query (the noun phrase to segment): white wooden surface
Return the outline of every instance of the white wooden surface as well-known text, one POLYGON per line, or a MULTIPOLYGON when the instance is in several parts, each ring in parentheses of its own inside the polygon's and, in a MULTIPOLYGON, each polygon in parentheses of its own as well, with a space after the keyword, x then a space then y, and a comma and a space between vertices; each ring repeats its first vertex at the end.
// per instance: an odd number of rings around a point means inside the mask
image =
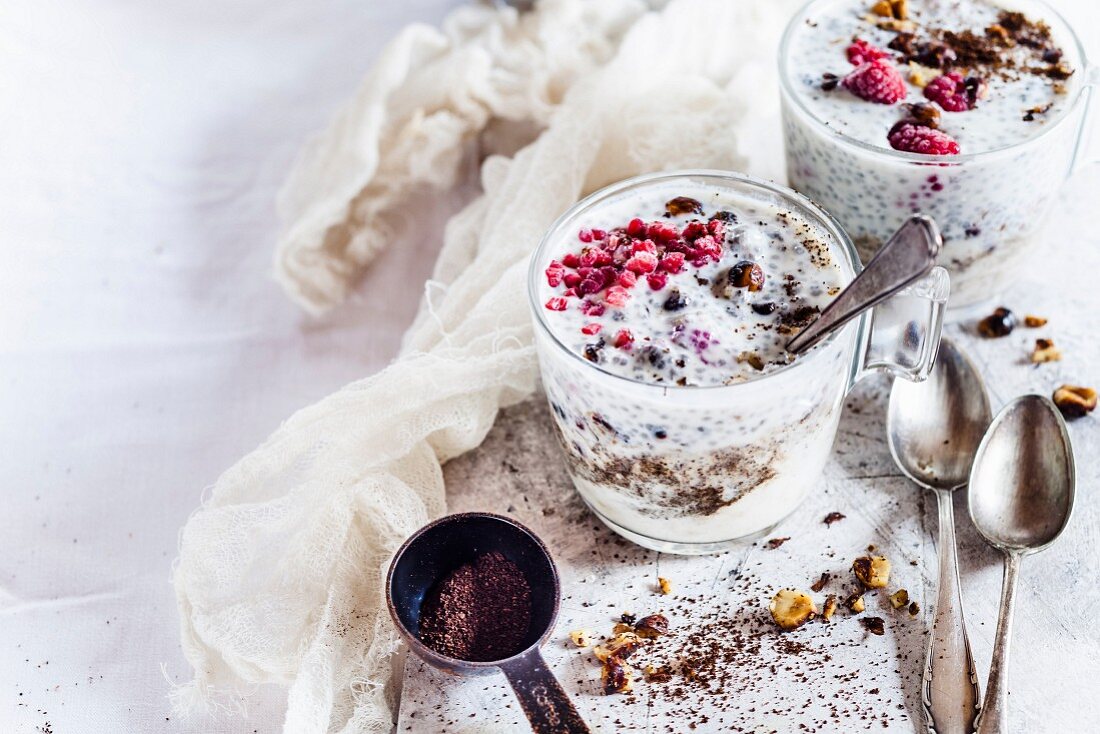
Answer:
MULTIPOLYGON (((878 376, 859 385, 848 400, 834 456, 811 499, 772 535, 792 538, 776 551, 754 546, 712 557, 684 558, 649 552, 618 539, 589 514, 570 487, 540 397, 505 413, 481 449, 446 466, 450 509, 507 512, 534 529, 554 552, 563 578, 563 601, 557 631, 543 653, 590 724, 599 732, 636 731, 650 733, 692 731, 919 731, 919 685, 934 593, 936 512, 934 498, 904 479, 891 461, 885 442, 884 412, 890 383, 878 376), (568 641, 568 631, 584 627, 607 635, 617 614, 626 610, 641 614, 664 610, 682 636, 709 610, 736 620, 736 627, 760 642, 760 653, 735 656, 734 694, 721 698, 694 693, 685 701, 671 701, 668 691, 674 684, 639 683, 632 697, 605 697, 599 691, 599 665, 568 641), (874 637, 841 610, 830 625, 812 624, 785 636, 805 645, 795 656, 767 626, 766 603, 775 589, 786 586, 806 588, 824 571, 847 582, 849 564, 872 543, 895 564, 890 588, 905 587, 923 610, 917 619, 891 609, 883 594, 868 598, 868 612, 886 618, 886 636, 874 637), (673 580, 674 597, 661 597, 654 591, 657 573, 673 580), (834 509, 848 517, 828 528, 821 519, 834 509)), ((1100 627, 1094 620, 1100 601, 1098 562, 1100 418, 1100 414, 1070 424, 1080 476, 1073 524, 1054 548, 1026 560, 1020 589, 1011 681, 1011 718, 1016 732, 1079 731, 1090 703, 1100 697, 1100 627)), ((1061 382, 1096 385, 1100 380, 1100 341, 1095 337, 1100 310, 1100 234, 1091 223, 1100 169, 1080 176, 1049 230, 1050 253, 1037 258, 1033 275, 1001 300, 1020 314, 1033 313, 1051 319, 1041 330, 1020 328, 1006 339, 978 338, 969 322, 947 329, 982 368, 996 408, 1025 391, 1049 394, 1061 382), (1035 337, 1051 336, 1064 352, 1063 362, 1033 366, 1026 359, 1035 337)), ((461 680, 436 672, 411 657, 407 662, 399 732, 522 732, 524 720, 502 678, 461 680)), ((984 545, 968 520, 964 492, 955 501, 966 618, 984 689, 996 618, 1001 575, 999 556, 984 545)), ((833 580, 826 592, 847 586, 833 580)))

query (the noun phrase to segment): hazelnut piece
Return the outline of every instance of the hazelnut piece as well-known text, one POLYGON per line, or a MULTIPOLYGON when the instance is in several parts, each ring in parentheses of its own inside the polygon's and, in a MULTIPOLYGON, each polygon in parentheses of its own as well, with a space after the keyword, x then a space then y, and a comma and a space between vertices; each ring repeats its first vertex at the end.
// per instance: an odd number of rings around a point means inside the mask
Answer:
POLYGON ((570 631, 569 637, 576 646, 583 648, 589 647, 593 643, 595 635, 590 630, 584 629, 570 631))
POLYGON ((978 330, 980 334, 988 338, 995 338, 1007 336, 1012 332, 1016 325, 1016 317, 1010 310, 1004 307, 999 307, 992 314, 981 320, 978 324, 978 330))
POLYGON ((685 214, 703 214, 703 208, 702 203, 690 197, 683 196, 673 198, 665 204, 666 211, 669 215, 674 216, 685 214))
POLYGON ((836 611, 838 604, 836 594, 829 594, 827 597, 823 607, 822 614, 824 621, 829 622, 836 611))
POLYGON ((900 589, 889 597, 891 604, 894 609, 899 609, 909 604, 909 597, 906 589, 900 589))
POLYGON ((1038 328, 1047 324, 1048 320, 1047 318, 1031 315, 1025 315, 1024 322, 1025 326, 1029 328, 1038 328))
POLYGON ((603 645, 596 646, 593 651, 598 660, 605 661, 615 656, 621 660, 626 659, 641 647, 641 641, 636 634, 628 632, 618 634, 610 641, 603 645))
POLYGON ((860 621, 863 626, 871 633, 879 636, 884 635, 885 626, 884 621, 881 617, 863 617, 860 621))
POLYGON ((638 637, 650 639, 668 634, 669 627, 669 623, 666 617, 660 614, 653 614, 645 617, 638 621, 635 628, 636 633, 638 637))
POLYGON ((862 613, 865 609, 865 602, 863 596, 860 594, 852 593, 844 602, 846 607, 851 611, 856 614, 862 613))
POLYGON ((891 566, 889 560, 882 556, 865 556, 856 559, 853 563, 853 571, 858 580, 867 588, 871 589, 884 588, 888 583, 891 566))
POLYGON ((914 617, 918 615, 920 611, 920 606, 914 601, 909 604, 908 609, 909 614, 914 617))
POLYGON ((1066 418, 1071 419, 1083 417, 1097 407, 1097 391, 1091 388, 1063 384, 1053 392, 1053 400, 1055 404, 1066 418))
POLYGON ((615 656, 611 656, 605 661, 601 671, 601 680, 604 693, 608 695, 619 693, 627 693, 632 690, 634 670, 621 659, 615 656))
POLYGON ((782 629, 786 631, 793 630, 801 626, 814 617, 818 611, 812 598, 804 592, 791 589, 782 589, 774 596, 769 605, 769 610, 774 621, 782 629))
POLYGON ((1060 361, 1062 357, 1060 350, 1056 347, 1051 339, 1040 338, 1036 339, 1035 346, 1030 356, 1031 362, 1036 364, 1056 361, 1060 361))
POLYGON ((760 265, 748 260, 743 260, 731 267, 728 273, 729 285, 740 288, 746 288, 750 291, 759 291, 763 286, 765 279, 764 271, 760 265))
POLYGON ((831 577, 829 573, 823 572, 817 581, 814 582, 811 586, 811 590, 815 592, 821 592, 831 577))
POLYGON ((671 584, 668 578, 662 577, 658 577, 658 586, 661 594, 666 595, 670 594, 672 589, 671 584))

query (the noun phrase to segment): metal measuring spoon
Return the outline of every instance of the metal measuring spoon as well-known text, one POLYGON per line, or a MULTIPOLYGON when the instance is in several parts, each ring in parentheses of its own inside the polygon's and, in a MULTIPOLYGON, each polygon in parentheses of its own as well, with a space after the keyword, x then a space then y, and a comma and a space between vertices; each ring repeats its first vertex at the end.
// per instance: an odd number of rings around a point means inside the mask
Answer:
POLYGON ((989 400, 980 373, 949 339, 943 338, 940 344, 937 360, 927 380, 921 384, 895 379, 890 396, 887 420, 888 444, 897 466, 914 482, 936 493, 940 533, 938 541, 939 573, 936 604, 922 683, 923 701, 930 728, 939 734, 972 734, 980 695, 975 667, 965 628, 958 571, 952 500, 952 492, 966 485, 976 451, 992 418, 989 400))
POLYGON ((1070 441, 1064 421, 1053 403, 1041 395, 1025 395, 1006 405, 993 421, 978 450, 970 480, 969 508, 972 521, 985 540, 1004 553, 1004 576, 999 617, 987 690, 978 724, 978 734, 1002 734, 1007 732, 1007 665, 1016 587, 1022 556, 1044 550, 1062 533, 1071 515, 1075 490, 1075 469, 1070 441))
POLYGON ((590 730, 541 656, 540 648, 553 631, 560 604, 560 584, 556 568, 547 548, 533 532, 510 518, 489 513, 471 512, 446 516, 425 526, 408 538, 395 555, 390 565, 386 582, 387 605, 399 632, 414 654, 429 664, 448 673, 463 676, 485 675, 499 670, 504 672, 535 734, 587 734, 590 730), (473 662, 445 656, 426 646, 418 637, 421 606, 428 592, 451 571, 483 554, 498 550, 519 567, 530 585, 532 605, 530 627, 522 649, 504 659, 485 662, 473 662))
POLYGON ((818 318, 792 338, 787 345, 787 350, 794 354, 806 351, 827 336, 864 312, 908 287, 931 271, 942 245, 942 237, 934 220, 924 215, 914 215, 908 219, 857 275, 820 314, 818 318))

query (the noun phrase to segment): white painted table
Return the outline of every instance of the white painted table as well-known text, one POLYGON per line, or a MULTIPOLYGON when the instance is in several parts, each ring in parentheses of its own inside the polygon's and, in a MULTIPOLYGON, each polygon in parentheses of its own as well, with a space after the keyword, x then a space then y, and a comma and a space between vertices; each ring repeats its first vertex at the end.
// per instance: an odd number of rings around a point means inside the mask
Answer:
MULTIPOLYGON (((414 19, 436 23, 457 0, 410 0, 398 4, 352 0, 196 0, 189 2, 14 0, 0 30, 0 72, 5 101, 0 116, 0 447, 0 732, 273 732, 281 729, 282 690, 262 689, 250 701, 248 718, 176 720, 167 703, 168 683, 190 676, 178 646, 176 608, 168 580, 178 530, 214 478, 294 411, 387 363, 416 307, 422 280, 430 270, 441 224, 461 195, 425 202, 437 218, 417 221, 371 271, 355 302, 320 322, 309 321, 286 301, 270 279, 274 194, 303 138, 323 125, 356 86, 383 42, 414 19)), ((1098 418, 1073 425, 1083 472, 1078 513, 1065 541, 1024 568, 1013 700, 1036 732, 1076 723, 1074 712, 1097 693, 1096 468, 1098 418)), ((920 495, 896 478, 881 445, 881 407, 867 385, 856 399, 871 403, 863 416, 850 415, 818 501, 790 524, 791 543, 769 556, 754 551, 744 567, 763 584, 809 581, 801 558, 818 551, 813 541, 819 511, 875 500, 833 530, 839 559, 873 538, 905 551, 905 539, 920 543, 911 589, 932 556, 920 495)), ((1098 384, 1100 362, 1085 315, 1097 313, 1097 234, 1086 220, 1100 184, 1096 173, 1076 183, 1058 236, 1064 269, 1032 292, 1018 288, 1006 302, 1053 317, 1049 331, 1066 347, 1066 362, 1034 369, 1015 363, 1023 338, 974 345, 1000 401, 1028 387, 1046 391, 1062 378, 1098 384)), ((637 563, 615 605, 643 596, 654 554, 607 546, 611 563, 592 571, 579 562, 587 551, 562 545, 576 505, 542 516, 549 499, 570 497, 557 463, 517 484, 500 473, 477 478, 495 497, 475 497, 464 477, 506 449, 521 467, 541 467, 556 447, 508 443, 499 432, 488 449, 449 467, 454 507, 516 508, 516 514, 553 540, 560 560, 572 559, 560 633, 597 610, 580 606, 580 579, 637 563)), ((983 666, 988 658, 999 573, 991 556, 962 524, 964 570, 972 638, 983 666)), ((713 561, 659 559, 680 590, 721 576, 713 561)), ((921 647, 919 626, 909 625, 854 651, 881 655, 921 647)), ((1058 3, 1084 30, 1100 27, 1100 6, 1067 0, 1058 3)), ((575 665, 576 680, 591 681, 597 672, 553 649, 559 671, 575 665)), ((605 702, 571 681, 587 713, 605 702)), ((435 697, 450 707, 463 693, 449 681, 435 697)), ((539 436, 543 423, 524 424, 516 415, 517 436, 539 436)), ((757 597, 742 592, 727 603, 751 608, 757 597)), ((894 685, 915 666, 911 662, 883 678, 894 685)), ((898 688, 883 688, 886 696, 913 711, 898 688)), ((416 687, 405 696, 407 716, 424 689, 416 687)), ((1100 37, 1085 35, 1100 58, 1100 37)), ((496 689, 485 700, 506 701, 496 689)))

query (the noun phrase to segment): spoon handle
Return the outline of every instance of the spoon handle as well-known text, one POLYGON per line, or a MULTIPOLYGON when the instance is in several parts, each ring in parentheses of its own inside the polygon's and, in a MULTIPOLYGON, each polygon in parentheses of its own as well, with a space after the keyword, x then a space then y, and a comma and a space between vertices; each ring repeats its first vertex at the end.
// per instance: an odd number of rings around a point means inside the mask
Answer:
POLYGON ((500 666, 513 690, 535 734, 589 734, 590 730, 574 706, 568 695, 546 665, 537 646, 522 655, 503 662, 500 666))
POLYGON ((939 522, 939 574, 936 605, 923 678, 923 696, 929 728, 937 734, 973 734, 980 695, 975 667, 964 623, 958 571, 951 490, 936 490, 939 522))
POLYGON ((1005 556, 1003 583, 1000 610, 996 632, 996 636, 986 694, 978 724, 978 734, 1004 734, 1008 733, 1007 710, 1007 674, 1011 632, 1020 562, 1020 554, 1010 553, 1005 556))

